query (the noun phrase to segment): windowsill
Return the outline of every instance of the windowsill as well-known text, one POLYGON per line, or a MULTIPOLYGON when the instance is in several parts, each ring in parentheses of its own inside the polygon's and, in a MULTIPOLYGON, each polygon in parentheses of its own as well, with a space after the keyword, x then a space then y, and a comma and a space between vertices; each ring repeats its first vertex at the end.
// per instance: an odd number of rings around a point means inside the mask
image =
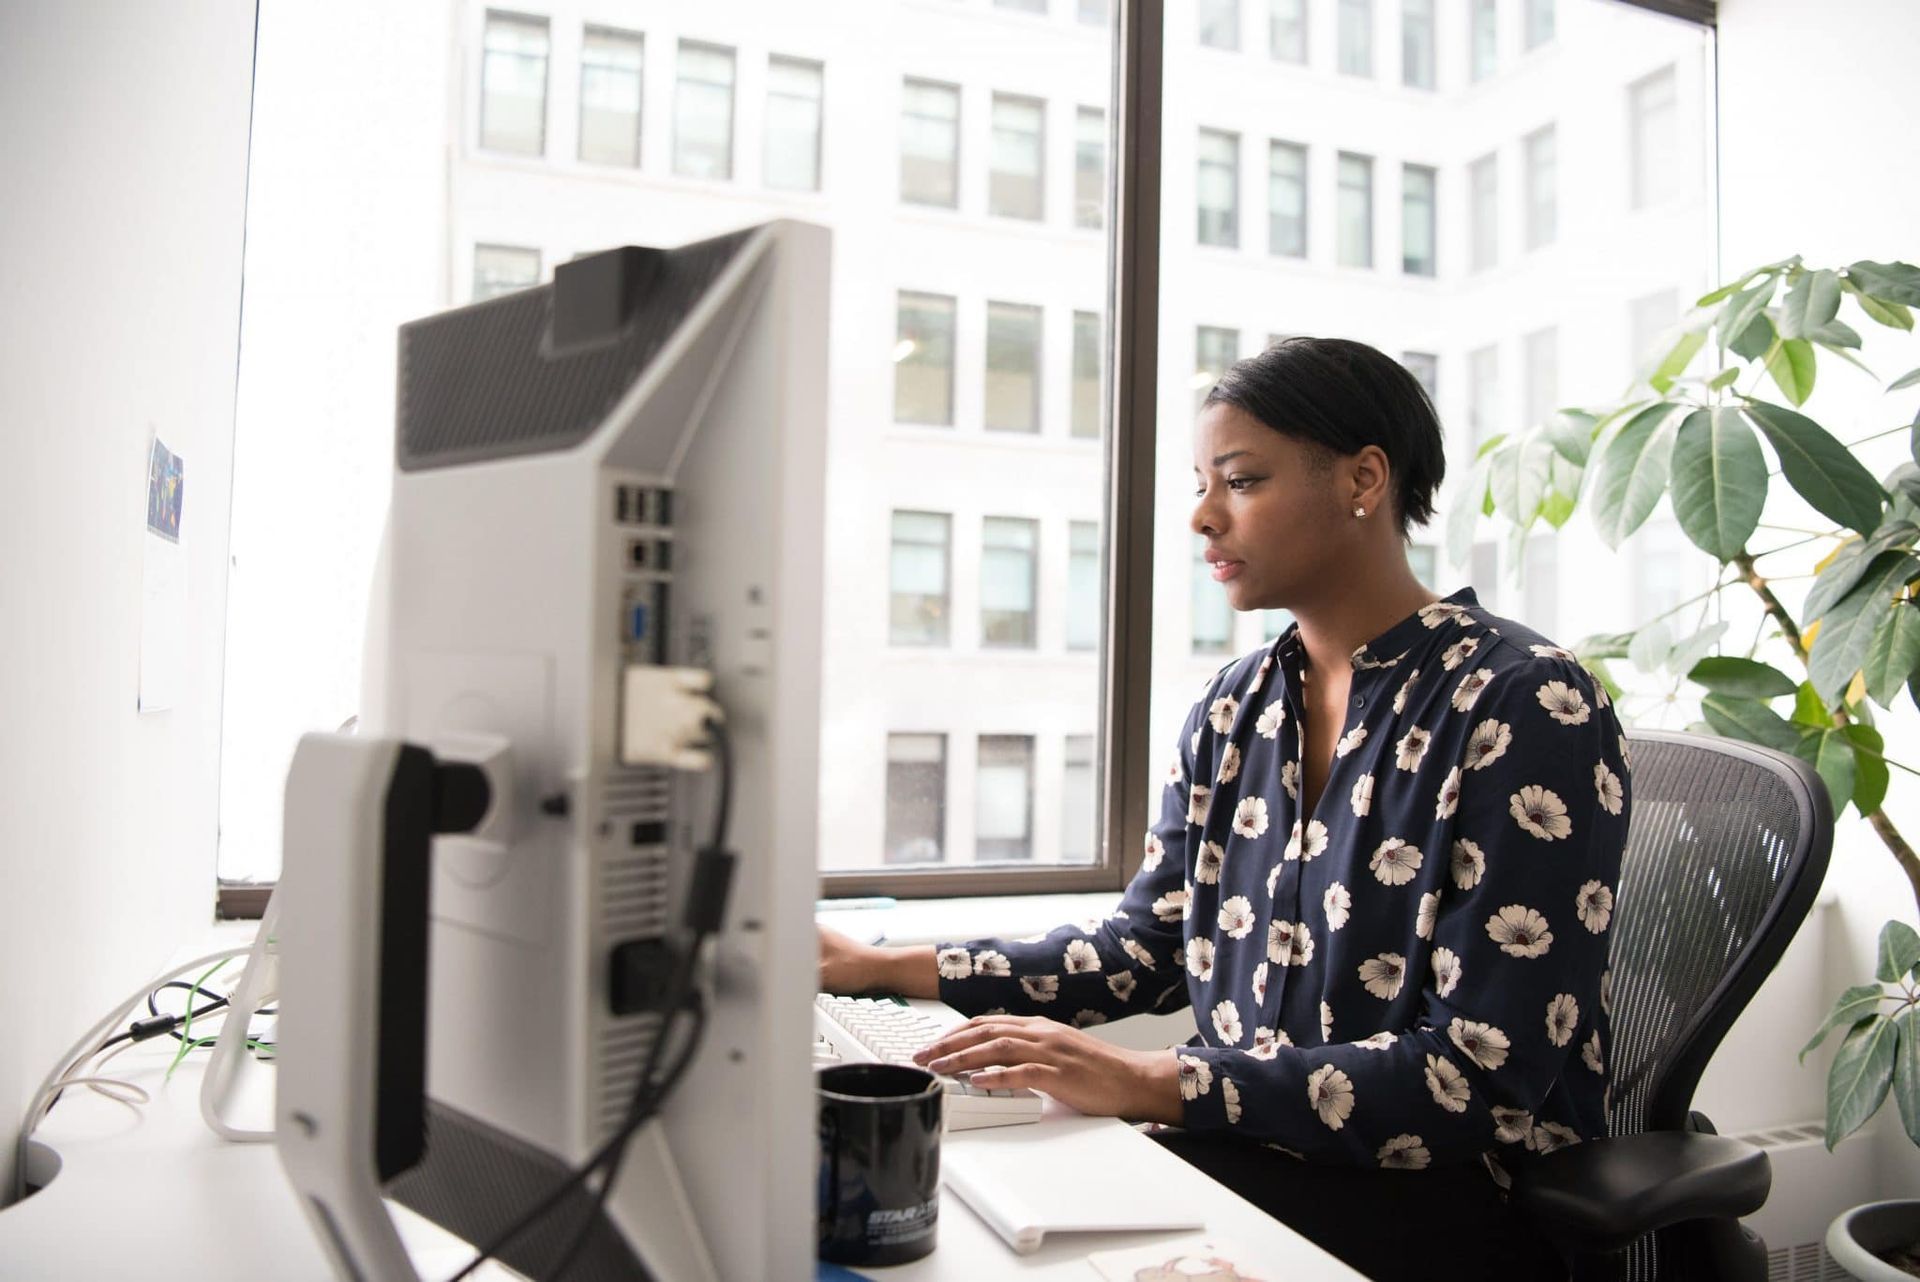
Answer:
POLYGON ((902 900, 883 907, 836 909, 830 900, 815 915, 822 924, 869 943, 879 934, 889 944, 924 944, 992 937, 1018 937, 1043 932, 1061 924, 1108 916, 1119 902, 1118 892, 1106 891, 1081 894, 1031 895, 902 900))

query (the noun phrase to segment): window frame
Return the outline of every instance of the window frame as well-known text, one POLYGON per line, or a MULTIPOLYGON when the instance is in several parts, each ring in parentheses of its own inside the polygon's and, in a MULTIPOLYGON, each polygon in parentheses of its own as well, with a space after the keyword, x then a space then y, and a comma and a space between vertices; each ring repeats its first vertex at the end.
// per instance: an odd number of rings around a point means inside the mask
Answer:
POLYGON ((483 11, 481 35, 481 63, 478 88, 479 100, 476 116, 475 150, 496 155, 539 159, 545 157, 548 137, 548 115, 551 108, 552 86, 553 39, 552 19, 546 16, 505 9, 489 8, 483 11), (509 23, 540 27, 546 34, 547 46, 542 58, 542 72, 539 143, 532 152, 489 145, 487 140, 488 66, 493 55, 486 47, 486 33, 496 19, 509 23))
POLYGON ((740 84, 740 53, 738 47, 682 37, 677 40, 675 51, 672 133, 670 144, 670 171, 673 177, 701 182, 730 183, 736 181, 737 153, 738 103, 740 84), (685 57, 689 49, 704 54, 724 54, 731 70, 725 87, 727 95, 725 161, 723 172, 717 175, 693 173, 682 168, 682 143, 684 136, 683 88, 690 83, 710 87, 718 87, 715 82, 688 78, 685 67, 685 57))
MULTIPOLYGON (((647 42, 645 33, 609 25, 590 23, 583 27, 579 62, 580 76, 574 157, 577 163, 601 168, 636 171, 641 169, 644 158, 644 145, 647 42), (588 105, 585 87, 588 68, 588 46, 595 37, 627 42, 640 50, 640 65, 634 77, 636 93, 633 114, 632 160, 629 164, 585 156, 588 105)), ((596 64, 595 70, 608 70, 596 64)))
POLYGON ((818 193, 824 190, 825 66, 823 60, 770 52, 767 61, 767 73, 762 108, 762 151, 760 183, 765 189, 785 192, 818 193), (774 68, 779 65, 810 70, 814 74, 817 93, 811 100, 815 111, 813 135, 812 185, 807 187, 776 185, 768 180, 768 160, 773 136, 770 125, 774 115, 772 105, 776 99, 799 101, 794 95, 777 91, 774 80, 774 68))

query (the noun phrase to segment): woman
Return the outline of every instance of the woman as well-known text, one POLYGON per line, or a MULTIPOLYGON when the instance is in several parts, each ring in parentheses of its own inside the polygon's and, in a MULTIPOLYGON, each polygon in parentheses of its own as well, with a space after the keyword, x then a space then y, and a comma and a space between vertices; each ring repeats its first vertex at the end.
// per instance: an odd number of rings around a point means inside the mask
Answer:
POLYGON ((1504 1202, 1504 1170, 1534 1154, 1606 1133, 1607 931, 1629 819, 1626 746, 1605 694, 1565 649, 1480 608, 1470 589, 1439 600, 1409 570, 1406 530, 1427 521, 1445 468, 1440 426, 1420 385, 1392 359, 1354 341, 1296 338, 1234 365, 1207 397, 1195 429, 1196 531, 1236 610, 1289 609, 1298 622, 1271 645, 1222 669, 1186 720, 1140 869, 1111 918, 1026 941, 984 940, 940 947, 874 948, 822 931, 821 988, 837 992, 884 990, 937 998, 974 1017, 920 1057, 935 1072, 972 1071, 978 1084, 1043 1090, 1082 1111, 1170 1124, 1167 1146, 1372 1277, 1565 1276, 1551 1248, 1504 1202), (1151 1053, 1116 1048, 1079 1030, 1085 1025, 1185 1003, 1194 1009, 1198 1034, 1187 1046, 1151 1053))

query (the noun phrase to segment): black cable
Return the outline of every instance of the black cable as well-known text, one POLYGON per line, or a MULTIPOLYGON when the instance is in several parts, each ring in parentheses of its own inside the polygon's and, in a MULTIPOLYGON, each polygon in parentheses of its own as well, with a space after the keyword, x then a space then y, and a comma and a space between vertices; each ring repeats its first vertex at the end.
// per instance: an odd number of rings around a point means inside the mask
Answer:
POLYGON ((726 851, 729 826, 734 772, 730 741, 721 722, 710 718, 705 724, 719 757, 720 778, 715 820, 715 833, 709 848, 718 851, 726 851))

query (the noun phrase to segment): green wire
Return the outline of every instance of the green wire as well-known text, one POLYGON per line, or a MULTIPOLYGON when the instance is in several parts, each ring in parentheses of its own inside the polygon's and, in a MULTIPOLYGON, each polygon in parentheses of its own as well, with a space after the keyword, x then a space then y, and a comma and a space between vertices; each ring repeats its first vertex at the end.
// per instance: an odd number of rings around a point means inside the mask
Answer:
POLYGON ((202 992, 202 985, 227 964, 227 959, 214 964, 195 981, 189 993, 182 1025, 180 1046, 167 1069, 163 1080, 170 1081, 172 1075, 188 1053, 202 1045, 214 1042, 217 1038, 192 1039, 191 1028, 194 1002, 202 992))

